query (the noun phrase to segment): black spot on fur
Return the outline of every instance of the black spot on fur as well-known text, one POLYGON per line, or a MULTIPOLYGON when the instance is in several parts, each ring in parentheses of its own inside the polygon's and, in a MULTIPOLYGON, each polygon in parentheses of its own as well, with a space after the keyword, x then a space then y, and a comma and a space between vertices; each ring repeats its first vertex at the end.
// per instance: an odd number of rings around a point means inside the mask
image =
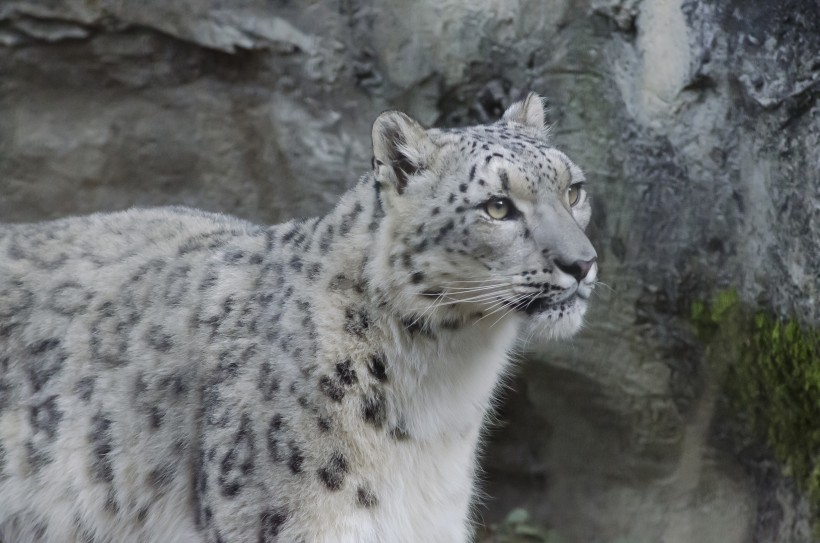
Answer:
POLYGON ((168 396, 178 399, 186 393, 188 389, 188 383, 185 375, 179 371, 172 374, 165 376, 158 380, 157 385, 158 389, 164 392, 168 396))
POLYGON ((286 508, 280 507, 273 509, 267 509, 260 514, 258 543, 275 543, 279 541, 278 537, 282 527, 288 519, 288 514, 286 508))
POLYGON ((166 303, 170 306, 176 306, 181 304, 188 291, 189 285, 189 276, 191 269, 188 264, 176 267, 169 275, 168 282, 165 288, 164 295, 166 303))
POLYGON ((110 487, 107 493, 106 500, 104 506, 105 510, 115 516, 119 514, 120 508, 118 503, 116 497, 115 489, 110 487))
POLYGON ((345 393, 343 387, 329 376, 325 375, 319 379, 319 390, 334 401, 339 403, 344 397, 345 393))
POLYGON ((348 471, 348 467, 347 460, 341 452, 335 451, 331 456, 328 462, 321 468, 317 472, 320 479, 330 491, 335 491, 340 490, 344 482, 344 478, 348 471))
POLYGON ((281 441, 279 437, 284 423, 281 414, 276 414, 270 420, 266 436, 267 440, 268 453, 272 462, 278 462, 283 460, 283 455, 280 449, 281 441))
POLYGON ((161 352, 166 353, 170 352, 173 347, 173 339, 172 335, 165 333, 160 325, 152 325, 149 329, 146 339, 147 343, 153 348, 161 352))
POLYGON ((113 310, 113 304, 106 302, 100 308, 100 317, 91 325, 90 336, 91 355, 94 360, 110 368, 123 366, 128 363, 125 356, 129 326, 128 322, 122 321, 117 319, 113 310))
POLYGON ((308 267, 307 272, 307 277, 310 281, 314 281, 318 277, 322 270, 321 264, 317 263, 313 263, 308 267))
POLYGON ((49 452, 43 448, 39 448, 30 440, 25 443, 27 459, 32 472, 37 473, 45 466, 53 461, 53 458, 49 452))
POLYGON ((386 356, 382 353, 378 353, 371 356, 368 365, 368 369, 371 375, 376 378, 380 382, 387 382, 386 365, 386 356))
POLYGON ((92 453, 90 469, 93 479, 98 482, 113 482, 113 473, 110 455, 112 450, 111 420, 98 411, 92 418, 91 423, 91 427, 88 438, 92 453))
POLYGON ((355 369, 352 368, 352 361, 348 359, 344 361, 336 364, 336 372, 340 383, 346 386, 350 386, 358 381, 355 369))
POLYGON ((319 246, 320 253, 324 255, 327 253, 332 242, 334 237, 334 225, 328 225, 327 229, 320 239, 319 246))
POLYGON ((345 311, 345 331, 360 338, 364 338, 366 332, 370 325, 370 320, 369 315, 365 309, 361 308, 355 309, 349 306, 345 311))
POLYGON ((377 427, 381 427, 384 423, 387 417, 387 411, 386 400, 383 392, 379 389, 374 389, 364 396, 362 404, 362 415, 365 421, 377 427))
POLYGON ((150 406, 148 413, 148 419, 150 428, 155 429, 155 430, 160 428, 164 419, 164 413, 159 407, 155 406, 150 406))
POLYGON ((412 268, 413 266, 412 254, 408 253, 410 252, 406 252, 402 254, 402 263, 405 268, 412 268))
POLYGON ((167 463, 150 471, 147 480, 148 484, 156 489, 161 490, 167 489, 167 488, 172 482, 176 474, 177 469, 175 464, 171 463, 167 463))
POLYGON ((436 244, 440 243, 444 236, 454 228, 455 224, 453 220, 449 220, 445 225, 440 228, 438 233, 434 241, 436 244))
POLYGON ((268 362, 263 362, 260 367, 260 370, 258 382, 258 387, 262 394, 263 400, 268 401, 272 400, 280 388, 280 378, 274 373, 272 365, 268 362))
POLYGON ((67 316, 71 316, 86 309, 94 295, 78 283, 74 282, 66 282, 53 289, 49 294, 48 298, 50 307, 59 313, 67 316))
POLYGON ((365 487, 360 486, 357 490, 357 502, 361 507, 368 508, 375 508, 378 504, 378 500, 374 493, 369 489, 365 487))
POLYGON ((462 321, 457 319, 443 319, 440 325, 442 329, 449 330, 456 330, 460 329, 462 325, 462 321))
POLYGON ((465 193, 466 192, 468 187, 467 184, 463 183, 459 185, 459 191, 463 193, 465 193))
POLYGON ((476 165, 472 165, 472 166, 469 173, 469 181, 471 181, 474 179, 476 170, 476 165))
POLYGON ((251 480, 251 475, 254 469, 255 451, 255 439, 250 416, 246 413, 241 416, 239 428, 234 436, 232 446, 224 456, 220 464, 220 471, 218 479, 222 495, 231 498, 237 495, 251 480))
POLYGON ((31 360, 25 369, 31 384, 34 392, 40 391, 50 379, 62 370, 67 356, 60 346, 60 340, 56 338, 49 338, 35 343, 28 349, 31 355, 31 360))
POLYGON ((282 236, 282 242, 286 244, 290 242, 299 232, 301 228, 301 224, 296 223, 282 236))
POLYGON ((291 268, 292 269, 297 272, 301 272, 303 265, 301 257, 297 256, 293 256, 290 261, 289 264, 291 268))
POLYGON ((219 277, 217 272, 213 269, 208 269, 206 272, 204 277, 199 284, 198 289, 201 293, 209 290, 217 283, 219 277))
POLYGON ((58 409, 57 404, 57 395, 53 395, 37 405, 30 407, 29 416, 30 414, 30 423, 35 433, 41 432, 51 440, 56 436, 59 424, 63 417, 63 412, 58 409))
POLYGON ((290 452, 290 456, 289 460, 288 465, 292 473, 297 474, 303 472, 303 464, 305 459, 304 454, 298 446, 293 442, 289 442, 290 452))
POLYGON ((342 221, 339 227, 339 234, 342 236, 346 236, 355 224, 357 219, 359 215, 363 209, 360 202, 356 202, 352 210, 347 214, 342 216, 342 221))
POLYGON ((411 275, 411 279, 414 284, 419 284, 424 281, 425 277, 425 276, 423 272, 415 272, 411 275))
POLYGON ((424 318, 417 315, 410 315, 408 316, 402 317, 401 322, 406 331, 413 336, 423 335, 427 337, 432 337, 433 335, 427 324, 426 320, 424 318))
POLYGON ((397 425, 390 429, 389 433, 390 437, 397 441, 404 441, 409 439, 410 437, 404 422, 401 419, 397 425))
POLYGON ((242 249, 229 249, 224 255, 223 259, 225 263, 230 264, 237 264, 245 257, 245 253, 242 249))
POLYGON ((227 380, 235 377, 239 374, 240 366, 239 362, 237 359, 237 352, 226 349, 219 353, 219 362, 216 368, 217 373, 221 380, 227 380))
POLYGON ((327 415, 320 415, 317 420, 318 428, 324 433, 328 432, 332 427, 332 419, 327 415))
POLYGON ((499 172, 499 177, 502 185, 502 189, 505 191, 509 191, 510 187, 509 182, 509 178, 507 173, 504 169, 499 172))

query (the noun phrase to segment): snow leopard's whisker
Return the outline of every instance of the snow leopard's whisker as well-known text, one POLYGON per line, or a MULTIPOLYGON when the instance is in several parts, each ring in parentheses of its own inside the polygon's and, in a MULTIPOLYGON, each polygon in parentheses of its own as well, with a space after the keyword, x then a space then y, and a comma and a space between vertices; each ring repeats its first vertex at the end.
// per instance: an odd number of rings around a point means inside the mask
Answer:
POLYGON ((454 292, 457 291, 464 291, 483 290, 497 288, 503 288, 511 285, 504 283, 502 284, 496 284, 479 286, 467 287, 456 287, 448 286, 444 287, 445 290, 454 292))
POLYGON ((528 346, 532 343, 535 337, 537 333, 538 335, 540 331, 536 326, 530 326, 527 334, 523 344, 521 348, 526 351, 528 346))
POLYGON ((475 321, 475 324, 482 320, 504 309, 504 307, 508 304, 512 306, 512 309, 515 309, 518 303, 527 297, 529 295, 522 294, 510 299, 502 299, 488 308, 489 313, 487 313, 475 321))
POLYGON ((428 312, 432 313, 436 308, 440 306, 440 301, 443 300, 444 294, 442 291, 432 303, 422 310, 416 319, 411 323, 404 328, 409 329, 416 325, 428 312))
POLYGON ((508 276, 506 275, 492 275, 488 277, 483 279, 466 279, 452 280, 440 282, 444 285, 448 284, 471 283, 484 283, 496 281, 503 281, 506 283, 511 278, 515 277, 515 275, 508 276))
POLYGON ((499 294, 513 292, 510 288, 505 286, 491 289, 483 289, 453 292, 445 291, 445 296, 449 299, 456 300, 461 299, 463 300, 470 297, 484 295, 499 294))
POLYGON ((498 297, 497 299, 488 305, 485 309, 486 313, 475 322, 477 322, 481 320, 493 312, 497 307, 503 307, 504 304, 508 299, 504 297, 498 297))
MULTIPOLYGON (((490 285, 474 287, 445 287, 441 292, 456 294, 468 294, 472 292, 478 292, 509 287, 509 285, 503 284, 501 285, 490 285)), ((438 295, 440 292, 427 292, 421 294, 431 296, 438 295)))
MULTIPOLYGON (((436 299, 432 303, 422 310, 418 317, 406 327, 411 328, 421 320, 426 314, 431 313, 436 309, 443 306, 459 303, 459 300, 447 296, 446 290, 437 294, 436 299), (445 297, 453 301, 444 302, 445 297)), ((488 293, 484 293, 477 296, 488 296, 493 295, 488 293)))
POLYGON ((507 298, 503 297, 504 292, 494 292, 492 293, 486 293, 466 298, 460 298, 446 297, 447 301, 444 301, 444 298, 438 299, 431 304, 425 311, 425 312, 431 308, 436 308, 466 303, 492 303, 498 301, 502 301, 507 298))
MULTIPOLYGON (((496 319, 490 327, 491 328, 495 326, 499 322, 513 311, 518 309, 518 305, 521 300, 530 295, 523 294, 517 298, 514 302, 510 303, 509 310, 505 312, 500 316, 496 319)), ((498 313, 497 309, 495 312, 498 313)))
POLYGON ((494 280, 499 278, 503 278, 506 276, 494 274, 490 274, 485 276, 482 278, 475 277, 464 279, 453 279, 444 282, 450 283, 467 282, 476 282, 489 281, 494 280))
POLYGON ((493 327, 508 314, 517 309, 513 306, 509 308, 506 304, 502 304, 491 312, 486 315, 478 320, 495 315, 496 315, 496 318, 490 326, 491 329, 493 327), (498 314, 503 311, 505 312, 499 315, 498 314))
POLYGON ((507 298, 501 295, 505 293, 489 293, 487 294, 461 299, 453 298, 449 298, 447 302, 442 302, 437 305, 438 307, 461 304, 462 303, 474 303, 487 302, 497 300, 502 301, 507 298))
POLYGON ((610 290, 608 291, 614 292, 614 290, 612 287, 605 283, 601 281, 595 281, 594 284, 596 286, 600 285, 605 287, 610 290))

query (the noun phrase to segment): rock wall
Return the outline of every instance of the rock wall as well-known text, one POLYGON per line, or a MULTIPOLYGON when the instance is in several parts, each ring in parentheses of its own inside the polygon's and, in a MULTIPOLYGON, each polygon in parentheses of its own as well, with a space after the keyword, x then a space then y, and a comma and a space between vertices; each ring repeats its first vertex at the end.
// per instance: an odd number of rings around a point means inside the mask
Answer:
POLYGON ((381 109, 398 108, 429 124, 454 125, 496 119, 507 105, 531 88, 547 97, 554 141, 586 170, 595 210, 590 232, 600 255, 603 282, 583 334, 564 344, 535 345, 506 398, 485 459, 490 496, 483 517, 492 522, 519 505, 570 542, 809 542, 809 502, 767 451, 748 437, 737 438, 733 409, 724 395, 725 367, 717 366, 689 318, 692 304, 732 288, 744 304, 818 328, 820 318, 820 1, 745 2, 741 0, 422 0, 415 2, 347 0, 332 2, 185 0, 3 0, 0 4, 0 221, 27 221, 134 206, 185 204, 268 222, 321 213, 369 166, 369 125, 381 109))

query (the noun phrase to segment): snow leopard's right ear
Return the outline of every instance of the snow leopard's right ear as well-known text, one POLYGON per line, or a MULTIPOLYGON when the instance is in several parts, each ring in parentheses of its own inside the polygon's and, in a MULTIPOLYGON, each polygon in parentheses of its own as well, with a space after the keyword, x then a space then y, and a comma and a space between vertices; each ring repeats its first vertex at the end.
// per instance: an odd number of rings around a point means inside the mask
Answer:
POLYGON ((502 119, 503 121, 514 122, 533 128, 540 132, 545 137, 548 131, 545 120, 543 99, 536 93, 530 92, 524 100, 513 103, 504 113, 502 119))
POLYGON ((383 185, 393 186, 398 193, 402 194, 407 186, 409 178, 418 173, 426 167, 427 158, 430 154, 432 143, 428 137, 424 128, 416 121, 404 113, 397 111, 387 111, 378 116, 372 127, 373 159, 373 166, 376 180, 383 185))

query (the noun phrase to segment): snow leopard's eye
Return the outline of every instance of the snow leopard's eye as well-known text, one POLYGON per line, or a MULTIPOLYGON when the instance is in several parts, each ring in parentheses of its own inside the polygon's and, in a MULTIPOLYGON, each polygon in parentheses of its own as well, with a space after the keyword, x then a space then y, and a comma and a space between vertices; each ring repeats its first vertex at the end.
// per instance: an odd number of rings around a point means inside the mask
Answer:
POLYGON ((485 210, 490 217, 496 220, 502 220, 514 218, 517 214, 517 210, 512 202, 508 198, 496 197, 485 202, 484 207, 485 210))
POLYGON ((579 202, 582 192, 582 183, 575 183, 568 188, 567 192, 567 196, 570 206, 574 206, 579 202))

